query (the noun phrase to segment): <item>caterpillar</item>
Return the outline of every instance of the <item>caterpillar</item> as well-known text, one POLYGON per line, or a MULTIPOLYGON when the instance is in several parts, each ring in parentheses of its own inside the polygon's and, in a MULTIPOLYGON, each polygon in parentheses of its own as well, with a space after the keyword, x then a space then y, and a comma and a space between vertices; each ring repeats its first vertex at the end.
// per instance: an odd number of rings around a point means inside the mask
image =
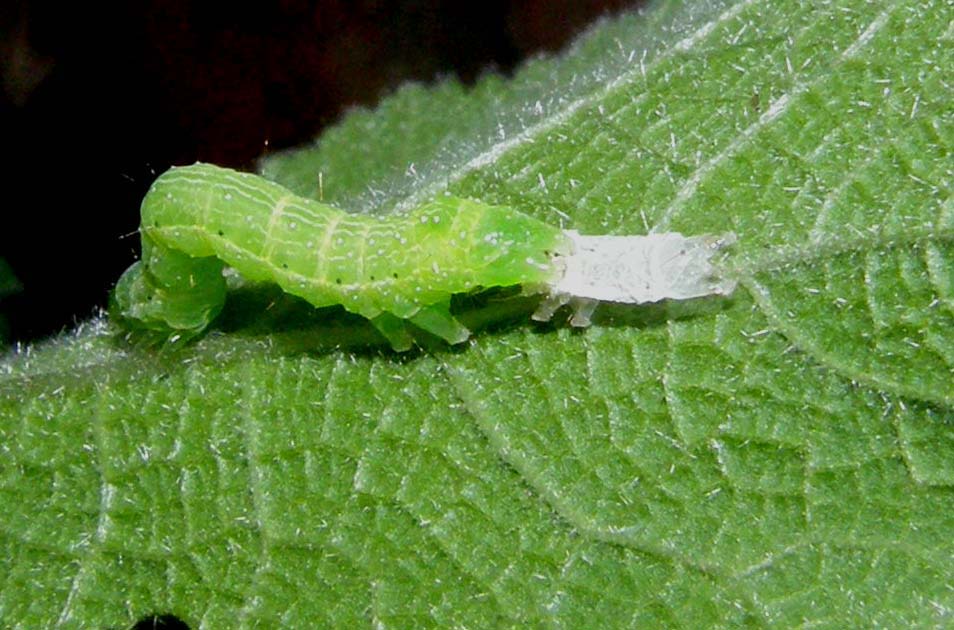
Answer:
POLYGON ((396 351, 411 349, 414 339, 408 323, 456 345, 471 334, 450 312, 450 296, 482 288, 521 285, 525 292, 547 294, 533 318, 547 321, 562 304, 574 304, 573 326, 586 326, 598 301, 635 303, 731 293, 736 282, 718 277, 710 260, 714 253, 734 240, 734 235, 685 237, 675 233, 640 236, 588 236, 555 227, 514 209, 450 196, 439 197, 405 214, 382 217, 351 214, 292 192, 258 176, 203 163, 169 169, 156 180, 142 201, 140 232, 143 256, 120 277, 112 296, 111 314, 127 327, 160 332, 170 338, 195 336, 205 330, 220 312, 226 299, 226 265, 248 280, 270 282, 318 307, 336 305, 367 318, 396 351))

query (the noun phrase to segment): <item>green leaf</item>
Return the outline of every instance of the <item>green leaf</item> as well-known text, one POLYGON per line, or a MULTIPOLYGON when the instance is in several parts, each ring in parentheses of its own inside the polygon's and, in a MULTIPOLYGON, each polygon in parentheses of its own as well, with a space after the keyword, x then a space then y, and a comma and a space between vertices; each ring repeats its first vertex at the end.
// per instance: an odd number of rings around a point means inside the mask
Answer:
POLYGON ((267 326, 250 327, 241 313, 193 347, 161 353, 129 346, 102 320, 0 362, 0 627, 123 627, 151 613, 174 613, 194 627, 795 627, 941 627, 954 617, 954 176, 954 7, 943 1, 799 3, 662 2, 649 12, 598 25, 560 58, 534 60, 509 81, 490 76, 469 90, 453 84, 403 89, 374 112, 354 112, 312 148, 269 158, 263 171, 300 191, 314 192, 321 172, 324 198, 354 210, 388 212, 442 191, 507 204, 588 233, 633 233, 652 228, 697 233, 733 230, 740 236, 730 263, 743 284, 731 299, 635 308, 602 307, 596 326, 581 332, 519 320, 482 332, 464 349, 435 348, 409 357, 369 348, 367 325, 326 311, 307 316, 281 303, 267 326))

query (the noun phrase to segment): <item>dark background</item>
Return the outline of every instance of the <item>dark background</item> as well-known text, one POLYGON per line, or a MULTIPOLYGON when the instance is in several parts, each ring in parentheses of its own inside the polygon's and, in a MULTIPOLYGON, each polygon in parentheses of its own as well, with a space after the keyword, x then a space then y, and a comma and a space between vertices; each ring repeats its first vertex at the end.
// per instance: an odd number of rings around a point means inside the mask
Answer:
POLYGON ((558 49, 600 15, 634 5, 633 0, 408 0, 400 1, 296 0, 250 3, 250 7, 189 0, 146 0, 121 3, 70 3, 8 0, 0 6, 0 134, 9 166, 4 168, 4 202, 0 224, 0 257, 10 265, 22 285, 17 293, 0 298, 0 318, 6 319, 8 340, 29 341, 72 327, 106 304, 108 289, 138 254, 138 204, 154 177, 170 166, 201 160, 248 170, 262 153, 307 142, 354 105, 371 105, 406 80, 434 81, 453 74, 469 84, 488 70, 508 74, 528 55, 558 49))

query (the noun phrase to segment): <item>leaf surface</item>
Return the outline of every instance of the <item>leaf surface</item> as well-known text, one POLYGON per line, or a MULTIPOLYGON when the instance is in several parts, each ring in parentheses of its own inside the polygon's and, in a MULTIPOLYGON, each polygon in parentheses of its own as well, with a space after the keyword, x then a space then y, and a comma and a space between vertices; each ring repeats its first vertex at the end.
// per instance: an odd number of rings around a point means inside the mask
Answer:
POLYGON ((954 600, 954 201, 953 7, 943 2, 661 2, 648 12, 598 24, 561 57, 532 61, 510 81, 489 75, 474 88, 408 86, 372 112, 354 112, 313 147, 266 159, 262 171, 301 192, 318 195, 354 211, 387 212, 409 207, 442 191, 516 206, 545 220, 590 233, 736 232, 740 237, 729 263, 742 285, 731 299, 600 309, 596 326, 581 332, 517 319, 483 331, 462 350, 439 347, 406 357, 368 347, 369 328, 327 311, 303 320, 293 304, 258 327, 236 325, 183 350, 160 352, 128 346, 98 319, 51 343, 8 355, 0 361, 0 538, 0 625, 15 627, 121 627, 151 613, 174 613, 195 628, 350 626, 413 627, 930 627, 950 625, 954 600))

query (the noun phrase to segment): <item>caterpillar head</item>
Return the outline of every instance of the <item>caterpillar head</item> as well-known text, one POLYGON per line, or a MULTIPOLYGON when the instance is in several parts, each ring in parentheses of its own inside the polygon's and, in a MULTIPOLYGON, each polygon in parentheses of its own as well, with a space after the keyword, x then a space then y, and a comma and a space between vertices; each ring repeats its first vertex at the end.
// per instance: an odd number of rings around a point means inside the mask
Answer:
POLYGON ((148 331, 166 339, 187 339, 201 333, 220 312, 225 300, 226 284, 222 274, 223 264, 216 258, 194 258, 177 251, 166 250, 143 238, 143 261, 133 264, 120 278, 110 298, 110 317, 132 330, 148 331))

